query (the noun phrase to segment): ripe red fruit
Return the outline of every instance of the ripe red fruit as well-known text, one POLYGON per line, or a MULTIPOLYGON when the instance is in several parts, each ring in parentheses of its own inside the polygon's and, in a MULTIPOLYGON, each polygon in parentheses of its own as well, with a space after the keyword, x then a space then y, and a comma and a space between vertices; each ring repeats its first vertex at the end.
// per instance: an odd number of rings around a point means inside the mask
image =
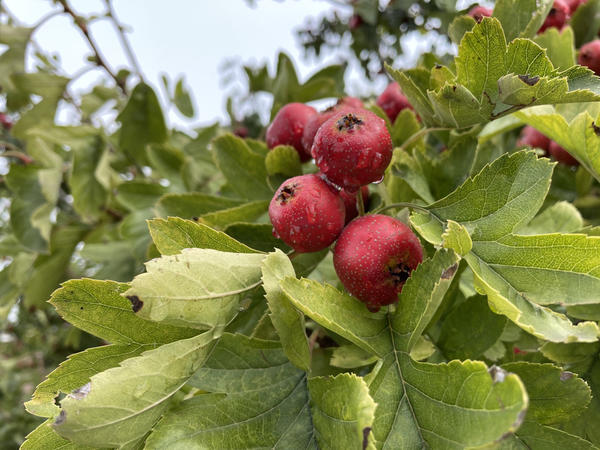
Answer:
POLYGON ((301 142, 305 153, 310 154, 315 135, 321 126, 332 116, 339 111, 350 109, 360 109, 364 108, 363 102, 357 98, 353 97, 345 97, 340 99, 339 99, 336 105, 328 108, 324 111, 313 116, 309 119, 305 126, 301 142))
POLYGON ((570 8, 565 0, 555 0, 553 5, 549 13, 541 27, 538 32, 539 34, 548 28, 553 27, 560 29, 562 29, 566 22, 570 16, 570 8))
POLYGON ((556 161, 565 165, 572 166, 578 166, 579 162, 572 156, 562 147, 558 144, 556 142, 552 141, 549 146, 549 152, 556 161))
POLYGON ((310 153, 304 151, 301 141, 305 126, 309 119, 318 113, 313 107, 299 103, 289 103, 282 107, 278 112, 266 131, 266 138, 267 146, 271 149, 279 145, 289 145, 294 147, 297 151, 302 162, 307 161, 311 159, 310 153))
POLYGON ((474 18, 476 22, 480 23, 484 16, 485 17, 491 17, 493 12, 491 9, 481 6, 474 6, 468 13, 468 15, 474 18))
POLYGON ((543 134, 534 128, 530 126, 526 126, 522 129, 519 140, 517 142, 517 146, 528 146, 542 149, 547 151, 550 144, 551 140, 543 134))
POLYGON ((578 57, 578 63, 583 66, 590 68, 596 75, 600 75, 600 38, 595 40, 587 43, 581 47, 578 57))
MULTIPOLYGON (((348 223, 358 215, 356 192, 352 193, 343 189, 338 193, 344 202, 346 214, 345 217, 345 223, 348 223)), ((363 186, 361 189, 362 200, 366 210, 368 204, 369 194, 369 190, 367 186, 363 186)))
POLYGON ((398 114, 404 109, 407 108, 413 109, 407 98, 403 93, 398 83, 396 82, 391 82, 376 100, 377 105, 382 108, 393 124, 398 114))
POLYGON ((343 202, 337 191, 332 187, 317 174, 307 174, 288 179, 279 187, 270 203, 269 214, 275 236, 281 239, 298 252, 312 252, 321 250, 333 243, 344 227, 345 211, 343 202))
POLYGON ((408 226, 396 219, 385 215, 365 215, 354 220, 344 228, 335 246, 333 261, 336 272, 346 290, 367 305, 368 309, 375 312, 382 306, 394 303, 411 273, 423 259, 423 250, 418 239, 408 226))
POLYGON ((363 20, 361 16, 357 14, 355 14, 349 19, 348 26, 350 30, 354 30, 360 26, 363 22, 363 20))
POLYGON ((323 124, 316 134, 312 148, 312 154, 319 168, 329 181, 350 191, 355 191, 361 186, 381 180, 392 156, 392 141, 384 120, 368 110, 353 110, 353 112, 341 111, 335 114, 323 124))
POLYGON ((6 130, 10 130, 13 124, 5 113, 0 113, 0 125, 6 130))
POLYGON ((588 1, 586 0, 566 0, 566 2, 568 5, 570 9, 570 13, 571 15, 576 11, 578 7, 586 3, 588 1))

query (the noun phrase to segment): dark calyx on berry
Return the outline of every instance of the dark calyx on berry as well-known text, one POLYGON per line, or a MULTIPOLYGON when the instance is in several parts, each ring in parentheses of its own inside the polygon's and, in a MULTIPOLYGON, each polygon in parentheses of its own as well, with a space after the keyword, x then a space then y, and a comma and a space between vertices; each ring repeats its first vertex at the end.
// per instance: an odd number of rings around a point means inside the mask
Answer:
POLYGON ((339 131, 348 131, 352 130, 356 127, 358 127, 364 123, 364 122, 353 113, 350 113, 345 115, 337 121, 337 127, 339 131))
POLYGON ((399 264, 391 265, 388 270, 393 281, 395 286, 402 286, 406 280, 410 277, 412 270, 408 265, 401 263, 397 263, 399 264))
POLYGON ((283 187, 277 197, 277 201, 281 204, 286 204, 289 199, 293 197, 294 197, 297 186, 297 184, 291 184, 283 187))

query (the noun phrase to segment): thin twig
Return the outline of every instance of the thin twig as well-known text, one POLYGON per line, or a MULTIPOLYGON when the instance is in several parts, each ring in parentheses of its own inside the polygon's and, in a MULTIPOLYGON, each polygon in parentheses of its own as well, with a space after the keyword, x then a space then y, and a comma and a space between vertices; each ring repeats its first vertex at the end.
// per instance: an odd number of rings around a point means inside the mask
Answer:
POLYGON ((11 157, 19 159, 23 164, 27 165, 33 163, 34 160, 23 152, 14 150, 9 150, 2 153, 0 153, 0 156, 5 157, 11 157))
POLYGON ((356 194, 356 200, 358 215, 360 216, 364 216, 365 214, 365 208, 363 200, 362 191, 362 189, 359 189, 356 194))
POLYGON ((58 10, 51 12, 44 16, 32 27, 34 30, 39 28, 40 27, 49 20, 64 13, 64 11, 58 10))
POLYGON ((314 330, 313 330, 309 338, 309 352, 312 354, 313 349, 316 344, 319 334, 320 329, 318 327, 314 330))
POLYGON ((86 39, 94 54, 96 64, 104 69, 107 73, 116 83, 124 94, 127 95, 128 91, 126 85, 125 80, 118 77, 107 64, 101 54, 97 45, 89 32, 86 22, 71 8, 66 0, 58 0, 62 6, 65 13, 69 14, 86 39))
POLYGON ((111 0, 105 0, 105 3, 108 10, 108 16, 111 20, 115 27, 123 48, 137 76, 143 81, 142 71, 129 42, 126 36, 122 25, 118 22, 111 0))
POLYGON ((424 212, 430 213, 430 212, 426 207, 412 203, 408 202, 397 202, 399 203, 395 203, 388 205, 384 206, 374 211, 373 210, 373 214, 378 214, 386 210, 406 207, 420 210, 424 212))

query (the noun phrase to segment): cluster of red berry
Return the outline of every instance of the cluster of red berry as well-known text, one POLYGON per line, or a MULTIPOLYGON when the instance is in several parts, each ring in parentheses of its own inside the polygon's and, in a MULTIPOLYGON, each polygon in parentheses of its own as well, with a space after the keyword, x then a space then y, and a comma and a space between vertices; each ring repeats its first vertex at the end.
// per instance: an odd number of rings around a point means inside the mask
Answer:
POLYGON ((522 129, 520 137, 516 144, 519 146, 529 146, 529 147, 542 149, 546 154, 550 154, 556 161, 565 165, 572 166, 578 166, 579 162, 562 147, 531 126, 526 126, 522 129))
MULTIPOLYGON (((334 267, 344 287, 373 311, 394 302, 411 272, 422 260, 423 252, 420 242, 408 226, 396 219, 385 215, 371 214, 354 219, 358 214, 357 201, 363 204, 368 200, 368 184, 381 181, 392 157, 392 141, 384 120, 365 108, 360 99, 345 97, 334 106, 320 113, 310 106, 298 103, 287 104, 277 114, 268 129, 266 137, 269 148, 284 144, 294 146, 303 162, 313 158, 320 172, 293 177, 285 181, 277 190, 269 206, 269 214, 275 235, 298 252, 312 252, 322 250, 337 240, 334 251, 334 267)), ((378 104, 393 121, 400 111, 410 105, 397 84, 393 82, 378 99, 378 104)))

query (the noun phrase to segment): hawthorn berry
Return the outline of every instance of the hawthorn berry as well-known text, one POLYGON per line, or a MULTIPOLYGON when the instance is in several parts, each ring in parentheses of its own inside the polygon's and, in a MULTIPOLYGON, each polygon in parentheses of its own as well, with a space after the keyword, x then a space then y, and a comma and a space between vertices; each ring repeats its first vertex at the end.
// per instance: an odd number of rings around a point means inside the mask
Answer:
POLYGON ((469 10, 468 15, 474 18, 477 23, 480 23, 483 18, 484 17, 491 17, 493 12, 491 9, 481 6, 476 6, 469 10))
POLYGON ((288 179, 279 187, 270 203, 269 210, 269 215, 273 228, 274 235, 299 252, 312 252, 322 250, 334 242, 344 227, 345 213, 344 203, 337 191, 317 174, 307 174, 288 179))
POLYGON ((354 30, 361 26, 363 22, 362 16, 355 14, 350 17, 348 24, 348 26, 350 30, 354 30))
POLYGON ((392 141, 384 120, 368 110, 346 110, 337 112, 323 124, 316 134, 312 148, 312 155, 315 159, 317 165, 329 181, 352 192, 357 191, 361 186, 381 180, 392 156, 392 141))
POLYGON ((329 107, 324 111, 313 116, 309 119, 305 126, 301 141, 304 152, 311 155, 311 150, 314 138, 318 130, 322 125, 326 121, 337 112, 350 108, 357 109, 362 109, 364 106, 363 102, 357 98, 353 97, 346 97, 339 99, 336 105, 329 107))
POLYGON ((5 113, 0 113, 0 126, 6 130, 10 130, 13 124, 5 113))
POLYGON ((423 251, 419 240, 407 225, 396 219, 385 215, 366 215, 353 220, 346 226, 339 237, 335 246, 333 260, 335 270, 346 290, 365 304, 370 311, 376 312, 383 306, 396 302, 405 282, 423 258, 423 251))
POLYGON ((309 119, 316 115, 317 111, 313 107, 300 103, 289 103, 282 107, 278 112, 269 126, 266 133, 266 138, 267 146, 271 149, 279 145, 289 145, 295 148, 299 155, 301 161, 305 162, 311 159, 310 153, 304 151, 301 141, 305 126, 309 119))
POLYGON ((386 113, 392 123, 393 123, 400 112, 405 108, 414 109, 407 98, 403 93, 398 83, 396 82, 391 82, 376 100, 376 104, 386 113))
POLYGON ((561 30, 570 16, 571 11, 569 6, 565 0, 555 0, 552 7, 545 20, 537 33, 541 33, 547 29, 547 28, 554 27, 561 30))
POLYGON ((566 150, 553 140, 549 146, 548 150, 551 156, 557 161, 565 165, 572 166, 578 166, 579 162, 566 150))
MULTIPOLYGON (((346 214, 345 217, 345 223, 348 223, 358 215, 357 202, 357 196, 355 192, 349 192, 342 188, 339 193, 339 194, 344 202, 346 214)), ((362 199, 366 209, 369 197, 369 190, 367 186, 362 186, 361 191, 362 199)))
POLYGON ((600 75, 600 38, 595 40, 587 43, 581 47, 579 52, 578 59, 578 63, 583 66, 585 66, 592 70, 596 75, 600 75))
POLYGON ((517 146, 527 146, 535 148, 539 148, 547 151, 550 144, 551 140, 543 134, 534 128, 530 126, 526 126, 522 129, 519 140, 517 142, 517 146))

